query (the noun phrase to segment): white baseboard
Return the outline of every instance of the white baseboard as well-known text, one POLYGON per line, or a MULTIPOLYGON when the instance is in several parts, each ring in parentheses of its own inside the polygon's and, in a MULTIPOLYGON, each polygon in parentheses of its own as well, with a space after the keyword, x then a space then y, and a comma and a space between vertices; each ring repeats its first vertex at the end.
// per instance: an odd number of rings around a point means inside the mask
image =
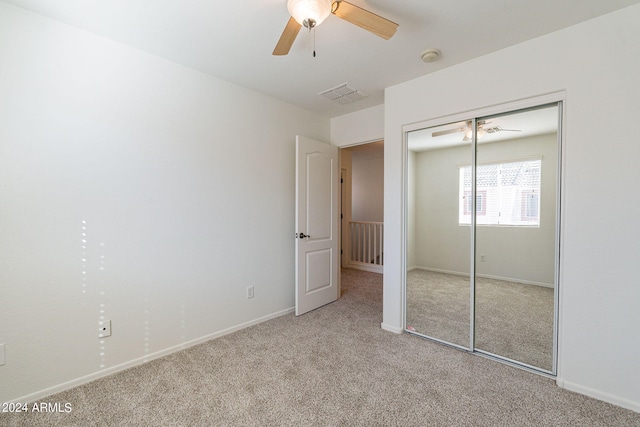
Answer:
POLYGON ((498 280, 505 281, 522 284, 531 285, 549 288, 553 289, 555 285, 546 283, 512 278, 497 276, 478 274, 477 277, 498 280))
POLYGON ((148 362, 188 348, 222 336, 227 335, 246 328, 281 316, 289 314, 294 312, 294 306, 253 320, 236 325, 226 329, 185 342, 120 364, 49 388, 33 393, 11 401, 12 402, 31 403, 47 397, 96 380, 116 373, 148 362))
POLYGON ((557 378, 556 383, 559 387, 571 391, 597 399, 627 409, 640 413, 640 402, 636 402, 587 387, 581 386, 581 385, 565 381, 563 379, 557 378))
MULTIPOLYGON (((550 288, 554 288, 554 285, 546 283, 506 277, 490 275, 481 274, 477 274, 477 277, 511 282, 523 284, 532 285, 550 288)), ((420 270, 433 272, 447 274, 462 276, 469 276, 469 273, 466 273, 426 267, 414 266, 407 270, 409 271, 416 270, 420 270)))
POLYGON ((469 273, 465 273, 461 272, 447 270, 443 269, 439 269, 427 267, 418 266, 414 266, 412 267, 411 267, 410 271, 417 270, 427 271, 431 272, 447 274, 462 276, 469 276, 469 273))
POLYGON ((381 323, 381 328, 386 331, 392 332, 398 334, 400 334, 404 332, 404 329, 386 324, 385 323, 381 323))
POLYGON ((358 263, 350 262, 347 264, 347 268, 349 268, 364 271, 372 272, 376 273, 383 274, 383 266, 367 264, 365 263, 358 263))

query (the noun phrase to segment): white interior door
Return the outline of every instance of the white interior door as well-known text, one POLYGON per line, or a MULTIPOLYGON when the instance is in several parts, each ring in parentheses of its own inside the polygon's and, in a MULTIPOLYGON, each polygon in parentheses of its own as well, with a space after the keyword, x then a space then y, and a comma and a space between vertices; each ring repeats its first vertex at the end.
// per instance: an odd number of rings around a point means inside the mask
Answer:
POLYGON ((295 237, 296 315, 300 315, 337 300, 339 289, 338 279, 339 263, 339 180, 338 147, 303 137, 296 136, 296 224, 295 237))

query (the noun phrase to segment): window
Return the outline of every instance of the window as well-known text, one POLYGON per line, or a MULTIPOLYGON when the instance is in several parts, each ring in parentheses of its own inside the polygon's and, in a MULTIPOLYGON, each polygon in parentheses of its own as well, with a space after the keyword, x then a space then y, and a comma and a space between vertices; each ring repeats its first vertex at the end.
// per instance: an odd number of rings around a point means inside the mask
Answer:
POLYGON ((528 191, 522 191, 522 218, 529 220, 536 220, 539 216, 539 193, 532 190, 528 191))
MULTIPOLYGON (((476 169, 476 224, 481 225, 514 226, 539 226, 540 216, 540 197, 541 159, 523 161, 478 165, 476 169)), ((461 166, 459 170, 459 179, 460 187, 459 221, 460 225, 469 225, 471 221, 472 204, 471 171, 471 166, 461 166)))
MULTIPOLYGON (((476 191, 476 216, 486 215, 486 191, 476 191)), ((470 215, 472 210, 472 191, 465 191, 464 196, 464 215, 470 215)))

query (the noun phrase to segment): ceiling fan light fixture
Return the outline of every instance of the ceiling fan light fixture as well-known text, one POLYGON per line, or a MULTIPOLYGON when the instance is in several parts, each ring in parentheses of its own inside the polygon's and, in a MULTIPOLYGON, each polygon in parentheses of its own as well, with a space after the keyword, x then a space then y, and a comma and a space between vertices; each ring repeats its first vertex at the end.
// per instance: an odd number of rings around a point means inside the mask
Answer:
POLYGON ((288 0, 287 7, 290 14, 299 24, 309 28, 316 26, 322 23, 331 13, 332 4, 331 0, 288 0))
MULTIPOLYGON (((471 141, 472 135, 473 135, 471 127, 466 129, 463 140, 465 142, 471 141)), ((476 134, 477 139, 480 139, 484 137, 487 133, 487 132, 484 128, 480 127, 478 127, 476 134)))

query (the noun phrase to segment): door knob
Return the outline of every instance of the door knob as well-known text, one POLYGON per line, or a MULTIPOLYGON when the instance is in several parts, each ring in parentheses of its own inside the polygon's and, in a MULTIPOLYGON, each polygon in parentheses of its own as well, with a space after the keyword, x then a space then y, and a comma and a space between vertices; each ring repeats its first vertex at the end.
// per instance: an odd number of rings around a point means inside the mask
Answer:
POLYGON ((299 236, 301 239, 304 238, 309 238, 312 236, 308 235, 307 235, 301 232, 299 235, 299 236))

